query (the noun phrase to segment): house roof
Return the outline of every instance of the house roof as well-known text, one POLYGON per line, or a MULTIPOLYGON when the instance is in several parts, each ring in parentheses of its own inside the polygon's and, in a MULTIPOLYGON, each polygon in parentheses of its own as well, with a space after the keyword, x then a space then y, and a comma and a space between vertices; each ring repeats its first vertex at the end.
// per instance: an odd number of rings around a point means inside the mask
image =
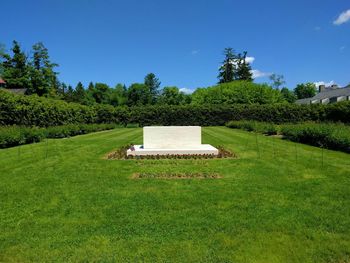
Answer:
POLYGON ((306 104, 312 102, 310 101, 318 100, 318 101, 329 98, 346 96, 350 96, 350 85, 347 86, 343 88, 332 89, 328 89, 317 94, 313 97, 297 100, 296 103, 301 104, 306 104))
POLYGON ((327 90, 319 93, 314 96, 315 97, 309 98, 313 100, 318 100, 335 97, 346 96, 350 96, 350 86, 347 86, 347 87, 335 89, 333 90, 327 90))
POLYGON ((1 77, 0 80, 0 84, 5 84, 6 83, 1 77))

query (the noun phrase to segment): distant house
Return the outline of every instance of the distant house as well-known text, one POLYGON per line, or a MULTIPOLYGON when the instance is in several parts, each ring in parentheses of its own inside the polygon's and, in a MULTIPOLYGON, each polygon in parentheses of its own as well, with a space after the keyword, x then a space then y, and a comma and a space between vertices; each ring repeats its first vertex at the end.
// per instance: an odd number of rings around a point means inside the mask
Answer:
MULTIPOLYGON (((27 89, 25 88, 10 88, 12 89, 7 88, 6 91, 17 94, 26 94, 27 89)), ((6 88, 6 83, 1 77, 0 80, 0 88, 6 88)))
POLYGON ((18 94, 22 95, 26 94, 27 89, 26 88, 22 88, 16 89, 17 88, 13 88, 9 89, 6 89, 6 91, 16 94, 18 94))
POLYGON ((329 87, 325 87, 325 85, 320 85, 319 88, 319 92, 314 97, 302 99, 296 101, 297 104, 315 104, 319 103, 324 104, 334 103, 342 101, 350 101, 350 85, 349 85, 345 87, 341 88, 336 85, 333 85, 329 87))
POLYGON ((4 88, 6 84, 6 83, 1 77, 0 79, 0 88, 4 88))

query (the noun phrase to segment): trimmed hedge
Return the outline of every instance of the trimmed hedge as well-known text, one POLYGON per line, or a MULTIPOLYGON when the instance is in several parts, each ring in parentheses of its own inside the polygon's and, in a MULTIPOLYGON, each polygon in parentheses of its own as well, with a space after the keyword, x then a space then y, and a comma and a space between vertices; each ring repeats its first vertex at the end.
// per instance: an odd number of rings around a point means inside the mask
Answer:
POLYGON ((252 131, 268 135, 276 135, 278 132, 278 128, 276 124, 264 122, 248 121, 231 121, 226 124, 227 127, 231 128, 242 129, 248 131, 252 131))
POLYGON ((319 147, 330 149, 337 150, 345 152, 350 153, 350 127, 343 124, 333 124, 327 123, 323 124, 310 123, 300 124, 281 125, 281 132, 285 137, 287 139, 293 141, 307 144, 319 147))
POLYGON ((6 148, 30 143, 39 142, 45 138, 61 138, 79 135, 94 132, 113 129, 121 126, 114 124, 78 124, 80 125, 73 124, 69 124, 71 125, 57 126, 46 128, 13 126, 8 126, 0 127, 0 148, 6 148))
POLYGON ((47 127, 61 125, 85 123, 117 123, 125 125, 129 123, 139 124, 140 126, 149 125, 192 125, 209 126, 222 125, 231 120, 251 120, 278 123, 294 123, 308 121, 340 121, 346 123, 350 123, 350 102, 343 102, 327 105, 298 105, 294 104, 246 105, 241 104, 225 105, 184 105, 180 106, 162 105, 158 105, 138 107, 115 107, 108 105, 104 105, 88 106, 35 96, 28 96, 16 95, 0 89, 0 125, 13 125, 47 127))
POLYGON ((350 153, 350 127, 341 123, 309 123, 311 122, 296 124, 286 124, 278 125, 271 123, 267 123, 251 121, 231 121, 226 124, 226 127, 247 130, 270 135, 277 134, 283 135, 285 139, 292 141, 329 149, 342 151, 345 152, 350 153))

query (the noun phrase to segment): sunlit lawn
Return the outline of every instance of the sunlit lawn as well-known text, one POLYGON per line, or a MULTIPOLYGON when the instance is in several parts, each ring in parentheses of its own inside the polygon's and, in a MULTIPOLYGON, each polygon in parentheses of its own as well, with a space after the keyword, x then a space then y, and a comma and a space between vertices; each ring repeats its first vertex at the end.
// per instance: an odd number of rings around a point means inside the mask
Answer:
POLYGON ((50 140, 41 143, 0 150, 0 262, 80 261, 121 262, 135 261, 160 262, 350 262, 350 155, 321 149, 223 127, 203 128, 203 143, 222 145, 238 154, 239 159, 188 160, 103 160, 105 154, 127 143, 142 143, 142 129, 119 129, 64 139, 50 140), (220 173, 221 179, 185 179, 177 180, 155 179, 131 179, 132 174, 140 172, 185 172, 220 173))

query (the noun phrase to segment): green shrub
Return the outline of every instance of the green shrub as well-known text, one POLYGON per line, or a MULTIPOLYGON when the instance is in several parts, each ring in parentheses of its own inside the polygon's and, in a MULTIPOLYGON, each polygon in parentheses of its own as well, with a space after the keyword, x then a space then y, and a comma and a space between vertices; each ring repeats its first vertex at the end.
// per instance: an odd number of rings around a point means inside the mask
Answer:
POLYGON ((242 129, 248 131, 252 131, 269 135, 274 135, 278 133, 278 129, 276 124, 264 122, 248 121, 231 121, 226 124, 227 127, 231 128, 242 129))
POLYGON ((70 125, 56 126, 45 128, 32 127, 14 126, 6 126, 0 127, 0 148, 6 148, 29 143, 39 142, 45 138, 63 138, 72 136, 105 130, 113 129, 121 125, 111 124, 68 124, 70 125))
POLYGON ((311 145, 350 153, 350 126, 340 123, 315 123, 309 122, 297 124, 287 124, 277 125, 270 123, 250 121, 230 121, 225 125, 230 128, 242 129, 248 131, 252 131, 269 135, 280 133, 287 139, 292 141, 311 145))
POLYGON ((39 128, 32 128, 13 126, 9 126, 11 127, 0 127, 0 148, 6 148, 19 145, 24 144, 32 143, 41 141, 45 136, 44 130, 39 128))
POLYGON ((324 124, 314 123, 306 123, 302 124, 297 124, 281 125, 281 133, 289 140, 293 141, 330 149, 343 151, 349 153, 350 153, 350 127, 343 124, 323 123, 324 124))

